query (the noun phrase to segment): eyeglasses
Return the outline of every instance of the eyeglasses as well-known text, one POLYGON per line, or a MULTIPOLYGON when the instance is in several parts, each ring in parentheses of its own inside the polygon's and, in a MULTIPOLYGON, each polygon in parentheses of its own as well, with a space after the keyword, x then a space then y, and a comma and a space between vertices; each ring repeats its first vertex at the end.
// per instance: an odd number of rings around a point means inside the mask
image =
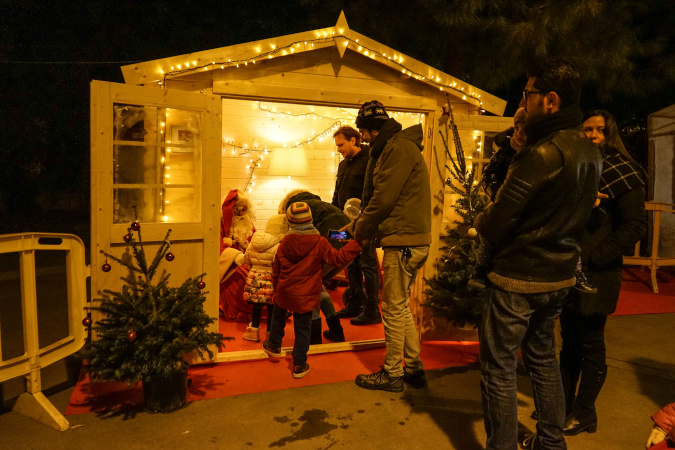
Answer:
POLYGON ((522 98, 526 101, 527 101, 529 95, 534 94, 540 94, 543 92, 541 91, 531 91, 525 90, 524 89, 522 98))

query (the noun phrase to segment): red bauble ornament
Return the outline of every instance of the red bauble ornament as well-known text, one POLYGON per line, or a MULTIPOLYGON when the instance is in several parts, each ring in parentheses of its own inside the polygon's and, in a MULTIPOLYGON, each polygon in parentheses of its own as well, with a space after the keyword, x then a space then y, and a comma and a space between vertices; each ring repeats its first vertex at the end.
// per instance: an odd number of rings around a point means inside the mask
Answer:
POLYGON ((200 289, 204 289, 205 287, 205 282, 204 282, 200 280, 197 284, 197 287, 200 289))
POLYGON ((103 272, 109 272, 111 269, 111 265, 107 263, 104 263, 101 268, 103 272))
POLYGON ((135 341, 137 336, 135 331, 133 330, 129 330, 127 333, 126 337, 129 342, 131 342, 135 341))
POLYGON ((175 256, 172 252, 168 252, 165 256, 165 259, 168 261, 173 261, 175 257, 175 256))
POLYGON ((134 231, 138 231, 140 229, 140 225, 138 221, 134 221, 130 226, 130 228, 134 231))
POLYGON ((123 237, 124 242, 127 243, 131 242, 132 238, 132 235, 129 233, 123 237))
POLYGON ((85 317, 82 321, 82 325, 86 326, 87 327, 91 325, 92 323, 92 319, 89 317, 85 317))

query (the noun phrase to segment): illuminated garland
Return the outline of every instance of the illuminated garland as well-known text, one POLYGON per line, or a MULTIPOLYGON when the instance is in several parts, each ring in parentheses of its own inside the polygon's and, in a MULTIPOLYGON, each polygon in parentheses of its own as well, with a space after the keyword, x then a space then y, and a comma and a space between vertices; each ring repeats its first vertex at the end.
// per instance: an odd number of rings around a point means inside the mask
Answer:
POLYGON ((217 61, 202 65, 197 65, 196 61, 185 63, 184 68, 182 64, 171 66, 171 70, 167 72, 160 69, 163 79, 159 84, 166 86, 167 77, 196 71, 230 67, 234 66, 238 68, 242 65, 255 64, 257 60, 270 59, 276 56, 282 56, 294 53, 299 47, 309 45, 313 48, 315 43, 323 43, 334 42, 338 39, 344 39, 347 45, 351 44, 358 46, 357 50, 372 59, 378 57, 397 65, 402 69, 402 73, 416 79, 425 81, 437 87, 442 91, 446 89, 452 89, 461 94, 464 101, 468 96, 478 102, 482 108, 482 101, 479 94, 464 92, 464 87, 457 88, 457 83, 445 84, 440 83, 440 77, 428 77, 413 71, 403 64, 403 56, 388 56, 378 51, 361 45, 355 40, 343 35, 335 36, 334 31, 332 36, 328 37, 326 32, 323 37, 312 40, 296 41, 286 46, 277 48, 274 44, 270 51, 264 52, 258 47, 258 55, 237 60, 217 61))
MULTIPOLYGON (((244 191, 251 191, 254 184, 255 175, 254 174, 255 170, 261 166, 260 161, 264 160, 263 156, 272 153, 265 147, 261 150, 257 149, 257 147, 250 148, 246 145, 241 146, 233 144, 232 140, 225 140, 223 137, 223 152, 227 146, 228 147, 232 148, 232 152, 236 153, 237 149, 241 151, 237 156, 244 157, 248 157, 251 152, 257 152, 258 156, 257 159, 250 159, 248 167, 249 175, 244 191)), ((327 129, 318 134, 314 134, 312 137, 297 143, 290 148, 296 148, 310 143, 318 139, 321 139, 332 133, 333 131, 342 126, 343 122, 339 120, 330 125, 327 129)))
MULTIPOLYGON (((262 102, 257 102, 257 106, 259 110, 272 114, 287 116, 291 118, 296 117, 303 119, 307 119, 311 116, 334 121, 330 126, 320 133, 316 134, 314 132, 312 137, 296 143, 291 148, 301 147, 318 139, 320 140, 327 136, 331 136, 334 131, 345 124, 345 120, 353 123, 357 116, 339 107, 338 109, 348 117, 330 117, 321 115, 313 111, 306 113, 296 113, 281 111, 270 109, 262 104, 262 102)), ((236 156, 243 157, 248 157, 251 152, 258 152, 258 157, 249 161, 249 176, 244 190, 251 191, 256 182, 252 181, 255 179, 254 173, 256 169, 260 167, 265 155, 270 153, 266 146, 259 150, 257 144, 253 144, 253 149, 247 145, 237 145, 233 143, 234 139, 227 139, 223 138, 223 151, 228 147, 232 149, 232 153, 236 153, 239 149, 241 152, 236 156)), ((418 116, 418 123, 421 122, 421 114, 417 113, 404 113, 392 112, 390 116, 395 117, 399 114, 409 114, 418 116)))

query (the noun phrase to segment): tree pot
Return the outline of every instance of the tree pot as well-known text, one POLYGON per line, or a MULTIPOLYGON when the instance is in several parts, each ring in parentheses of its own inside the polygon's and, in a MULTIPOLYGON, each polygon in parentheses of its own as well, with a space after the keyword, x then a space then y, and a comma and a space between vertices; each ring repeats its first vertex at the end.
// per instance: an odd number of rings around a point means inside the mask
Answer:
POLYGON ((145 409, 150 412, 170 412, 186 406, 187 386, 188 374, 187 369, 176 372, 168 377, 155 378, 148 380, 144 380, 142 383, 145 405, 145 409))

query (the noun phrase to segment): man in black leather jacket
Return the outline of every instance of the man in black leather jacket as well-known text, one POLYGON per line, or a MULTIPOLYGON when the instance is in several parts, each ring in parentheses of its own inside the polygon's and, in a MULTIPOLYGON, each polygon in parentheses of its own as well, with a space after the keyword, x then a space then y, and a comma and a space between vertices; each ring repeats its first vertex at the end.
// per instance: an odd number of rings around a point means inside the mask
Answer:
POLYGON ((555 59, 541 65, 529 77, 520 105, 526 109, 526 145, 514 158, 504 183, 494 199, 476 219, 475 226, 479 233, 490 242, 496 252, 488 277, 491 282, 489 299, 485 302, 480 329, 481 382, 488 449, 513 448, 517 439, 517 398, 516 373, 518 348, 522 350, 523 361, 532 378, 535 403, 539 416, 536 438, 532 442, 533 448, 566 449, 563 432, 565 408, 560 376, 555 353, 554 326, 567 292, 575 283, 575 269, 580 250, 579 242, 595 200, 601 171, 601 154, 580 129, 582 114, 578 105, 580 94, 580 77, 576 68, 567 60, 555 59))

